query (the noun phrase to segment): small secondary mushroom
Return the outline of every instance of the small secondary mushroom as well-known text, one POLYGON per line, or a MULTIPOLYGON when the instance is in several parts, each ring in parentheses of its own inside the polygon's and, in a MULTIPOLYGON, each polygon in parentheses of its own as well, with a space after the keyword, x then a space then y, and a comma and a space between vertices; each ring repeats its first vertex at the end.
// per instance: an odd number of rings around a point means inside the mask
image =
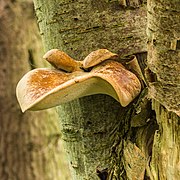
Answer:
MULTIPOLYGON (((97 62, 101 64, 97 64, 88 72, 83 71, 81 68, 82 65, 75 62, 75 66, 74 63, 75 60, 71 59, 69 62, 68 67, 77 67, 71 69, 72 73, 65 72, 60 69, 67 70, 65 64, 60 57, 63 51, 55 50, 46 53, 45 58, 50 60, 49 55, 52 59, 51 62, 55 62, 55 67, 59 68, 57 69, 39 68, 31 71, 26 74, 18 83, 16 92, 19 103, 23 112, 27 110, 38 110, 45 109, 56 106, 63 103, 68 102, 74 99, 94 94, 106 94, 111 96, 118 101, 119 101, 122 106, 127 106, 140 92, 141 88, 141 84, 136 75, 126 69, 123 65, 118 62, 111 60, 106 59, 104 62, 99 61, 97 62), (63 67, 60 65, 63 64, 63 67)), ((66 55, 62 57, 66 59, 63 60, 65 61, 70 57, 66 55)), ((99 51, 99 56, 103 57, 102 51, 99 51)), ((110 58, 113 56, 109 56, 110 58)))
POLYGON ((81 64, 83 64, 79 61, 77 61, 72 58, 62 51, 61 51, 57 49, 53 49, 49 51, 42 57, 45 59, 53 66, 57 69, 61 69, 68 72, 77 71, 75 70, 80 70, 81 64))
POLYGON ((83 66, 85 69, 91 67, 95 66, 95 65, 99 64, 104 61, 108 59, 113 59, 117 57, 118 57, 118 55, 111 52, 106 49, 98 49, 98 50, 91 52, 83 61, 83 66))

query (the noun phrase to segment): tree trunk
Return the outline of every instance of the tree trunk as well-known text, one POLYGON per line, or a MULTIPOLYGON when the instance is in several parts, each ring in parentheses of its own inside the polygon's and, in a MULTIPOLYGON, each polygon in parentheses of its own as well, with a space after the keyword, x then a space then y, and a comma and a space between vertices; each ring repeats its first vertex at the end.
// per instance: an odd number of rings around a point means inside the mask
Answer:
MULTIPOLYGON (((125 58, 125 56, 139 53, 140 61, 145 59, 144 53, 146 50, 146 6, 143 1, 120 1, 95 1, 91 0, 85 1, 79 0, 75 1, 63 0, 54 1, 34 0, 36 13, 44 45, 46 50, 54 48, 58 48, 64 51, 76 59, 83 59, 89 53, 94 50, 101 48, 106 48, 114 52, 119 54, 120 58, 125 58)), ((58 112, 61 124, 61 129, 63 136, 65 146, 69 157, 73 179, 94 179, 121 179, 128 179, 124 169, 124 165, 122 160, 125 141, 129 135, 131 114, 134 111, 132 102, 127 108, 122 108, 119 103, 108 96, 102 95, 94 95, 76 100, 58 107, 58 112)))
POLYGON ((149 95, 154 99, 152 108, 156 111, 151 110, 151 103, 148 99, 146 87, 137 99, 126 108, 122 108, 119 103, 107 96, 103 95, 95 95, 82 98, 60 106, 57 108, 61 124, 61 129, 63 136, 65 146, 69 157, 73 179, 83 180, 86 179, 123 179, 179 179, 179 150, 178 121, 179 107, 178 103, 179 91, 178 87, 179 81, 179 70, 177 66, 179 54, 179 1, 148 0, 148 63, 149 69, 144 71, 144 63, 146 66, 146 45, 147 41, 146 34, 146 13, 147 11, 145 1, 131 0, 122 1, 115 0, 97 1, 89 0, 85 1, 61 0, 54 1, 34 0, 37 17, 45 49, 59 48, 75 58, 81 60, 92 51, 101 48, 106 48, 114 52, 119 54, 119 61, 126 60, 128 55, 135 54, 138 59, 140 65, 143 73, 146 72, 146 80, 148 81, 149 95))
POLYGON ((0 69, 0 115, 0 180, 13 180, 17 179, 22 180, 45 180, 68 179, 68 174, 64 160, 60 139, 60 134, 58 130, 58 126, 55 115, 52 111, 48 111, 33 113, 28 112, 24 114, 22 114, 15 96, 15 90, 17 83, 22 76, 24 74, 31 69, 39 65, 44 63, 39 63, 35 60, 42 57, 42 49, 40 37, 38 31, 33 15, 33 6, 32 2, 3 0, 0 3, 0 60, 1 64, 0 69))
POLYGON ((180 130, 179 123, 180 107, 179 103, 180 91, 180 78, 179 74, 180 70, 180 24, 180 2, 177 0, 167 1, 153 0, 149 0, 148 3, 148 66, 151 72, 151 79, 149 85, 149 94, 153 99, 153 108, 156 113, 156 117, 159 127, 158 131, 156 131, 154 139, 153 151, 151 165, 151 170, 153 179, 163 180, 165 179, 169 180, 173 179, 176 180, 180 179, 180 130))

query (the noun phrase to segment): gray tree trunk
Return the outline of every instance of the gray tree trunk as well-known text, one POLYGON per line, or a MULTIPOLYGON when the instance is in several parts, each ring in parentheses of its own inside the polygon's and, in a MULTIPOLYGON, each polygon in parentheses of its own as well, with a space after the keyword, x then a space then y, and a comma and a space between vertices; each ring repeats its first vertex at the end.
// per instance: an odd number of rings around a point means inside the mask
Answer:
MULTIPOLYGON (((158 126, 155 117, 155 113, 151 109, 151 103, 147 97, 147 89, 145 88, 139 97, 126 108, 121 107, 120 104, 108 96, 102 95, 95 95, 82 98, 60 106, 57 109, 59 116, 64 142, 69 158, 73 179, 82 180, 95 179, 136 179, 140 180, 149 177, 152 179, 156 176, 153 171, 153 160, 149 168, 150 157, 152 154, 152 147, 154 134, 158 126)), ((59 48, 74 58, 81 60, 92 51, 101 48, 107 48, 113 52, 118 53, 121 60, 126 58, 130 55, 135 54, 138 59, 140 65, 143 69, 146 62, 146 45, 147 41, 146 28, 147 25, 146 18, 147 9, 145 1, 129 0, 124 1, 114 0, 100 1, 88 0, 87 1, 79 0, 75 1, 71 0, 58 0, 56 1, 34 0, 36 13, 41 34, 46 51, 53 48, 59 48)))
POLYGON ((51 179, 56 180, 60 179, 64 180, 69 177, 66 167, 66 163, 63 161, 64 157, 62 153, 62 149, 60 139, 60 134, 58 129, 58 125, 55 114, 51 111, 47 111, 34 113, 28 112, 24 114, 21 111, 15 96, 15 91, 17 83, 23 75, 31 69, 41 65, 42 68, 43 62, 37 62, 42 56, 42 44, 36 23, 33 14, 33 2, 25 2, 5 0, 0 0, 0 63, 1 61, 0 70, 0 180, 49 180, 51 179))

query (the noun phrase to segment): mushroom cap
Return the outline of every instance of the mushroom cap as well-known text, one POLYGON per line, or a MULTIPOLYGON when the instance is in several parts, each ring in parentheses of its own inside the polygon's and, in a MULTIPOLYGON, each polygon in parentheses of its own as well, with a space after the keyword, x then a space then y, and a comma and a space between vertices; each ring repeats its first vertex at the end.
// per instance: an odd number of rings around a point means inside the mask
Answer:
POLYGON ((92 51, 83 61, 83 66, 85 69, 91 67, 95 66, 95 65, 99 64, 104 61, 108 59, 113 59, 117 57, 118 57, 118 55, 113 53, 106 49, 99 49, 95 51, 92 51))
POLYGON ((106 94, 111 96, 118 101, 119 101, 122 106, 126 106, 139 94, 141 89, 141 85, 138 79, 134 74, 127 70, 120 63, 113 61, 109 60, 100 64, 95 67, 89 72, 76 71, 69 73, 59 70, 53 70, 45 68, 41 68, 33 70, 27 73, 19 82, 17 86, 16 92, 19 103, 23 112, 27 110, 38 110, 45 109, 59 105, 63 103, 71 101, 77 98, 94 94, 106 94))
POLYGON ((43 57, 45 59, 53 66, 57 69, 60 69, 65 71, 70 72, 78 70, 80 70, 80 68, 82 65, 83 64, 79 61, 77 61, 72 58, 62 51, 61 51, 58 49, 52 49, 48 51, 43 57))

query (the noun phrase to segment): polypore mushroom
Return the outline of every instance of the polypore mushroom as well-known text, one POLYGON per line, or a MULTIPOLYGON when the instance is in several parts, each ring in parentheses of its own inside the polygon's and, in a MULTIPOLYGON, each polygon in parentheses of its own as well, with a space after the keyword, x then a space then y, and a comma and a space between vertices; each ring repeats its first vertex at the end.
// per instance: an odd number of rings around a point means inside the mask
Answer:
MULTIPOLYGON (((111 96, 118 101, 119 101, 122 106, 127 106, 140 92, 141 88, 141 84, 136 75, 126 69, 123 65, 118 62, 111 60, 107 60, 99 64, 92 68, 91 72, 86 72, 79 69, 81 68, 74 68, 70 74, 59 69, 55 70, 45 68, 41 68, 33 70, 27 73, 19 82, 17 86, 17 98, 23 112, 27 110, 38 110, 45 109, 56 106, 63 103, 68 102, 74 99, 94 94, 106 94, 111 96)), ((57 64, 61 64, 61 60, 59 61, 59 57, 53 61, 57 64)), ((51 51, 50 56, 57 58, 53 55, 53 51, 51 51)), ((50 58, 49 57, 47 52, 46 59, 50 58)), ((57 53, 57 51, 54 52, 57 53)))
POLYGON ((113 59, 117 57, 118 57, 118 55, 111 52, 106 49, 98 49, 98 50, 91 52, 83 61, 83 66, 85 69, 91 67, 95 66, 95 65, 99 64, 104 61, 108 59, 113 59))
POLYGON ((83 64, 79 61, 77 61, 72 58, 62 51, 61 51, 57 49, 53 49, 49 51, 42 57, 45 59, 53 66, 57 69, 61 69, 65 71, 70 72, 74 71, 79 70, 82 65, 80 64, 83 64))

